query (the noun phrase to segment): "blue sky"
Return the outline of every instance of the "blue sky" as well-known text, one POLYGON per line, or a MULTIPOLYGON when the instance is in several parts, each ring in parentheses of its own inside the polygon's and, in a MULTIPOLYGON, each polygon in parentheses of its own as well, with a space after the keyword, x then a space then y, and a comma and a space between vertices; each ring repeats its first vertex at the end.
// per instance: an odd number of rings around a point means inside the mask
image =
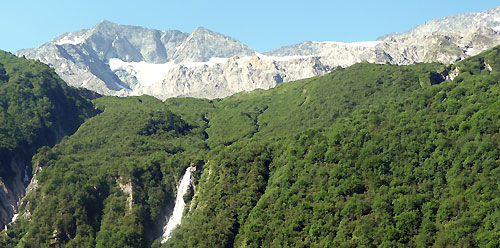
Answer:
POLYGON ((1 28, 0 35, 0 49, 12 52, 22 48, 36 47, 62 33, 93 27, 98 21, 107 20, 121 24, 133 25, 162 30, 175 29, 185 32, 190 32, 199 25, 238 39, 257 51, 264 52, 281 46, 294 44, 304 41, 339 41, 346 42, 374 40, 379 36, 392 32, 404 32, 428 20, 463 13, 480 11, 500 6, 499 0, 385 0, 378 1, 358 0, 255 0, 249 1, 227 0, 198 1, 190 0, 143 0, 139 1, 119 0, 29 0, 3 1, 0 17, 1 28))

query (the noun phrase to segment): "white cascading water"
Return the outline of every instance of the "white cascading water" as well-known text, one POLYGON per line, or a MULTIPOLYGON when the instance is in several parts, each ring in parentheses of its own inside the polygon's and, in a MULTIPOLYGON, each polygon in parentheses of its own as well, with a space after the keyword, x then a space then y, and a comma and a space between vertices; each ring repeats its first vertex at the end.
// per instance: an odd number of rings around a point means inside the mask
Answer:
POLYGON ((4 230, 8 230, 8 226, 10 223, 14 223, 18 217, 20 215, 18 214, 14 214, 12 218, 11 222, 4 226, 4 230))
POLYGON ((161 242, 163 244, 167 241, 171 233, 181 222, 183 212, 185 205, 184 199, 183 198, 186 193, 191 185, 191 173, 194 168, 192 167, 188 167, 185 172, 183 176, 177 191, 176 199, 174 209, 172 214, 168 220, 167 224, 164 228, 163 238, 161 242))

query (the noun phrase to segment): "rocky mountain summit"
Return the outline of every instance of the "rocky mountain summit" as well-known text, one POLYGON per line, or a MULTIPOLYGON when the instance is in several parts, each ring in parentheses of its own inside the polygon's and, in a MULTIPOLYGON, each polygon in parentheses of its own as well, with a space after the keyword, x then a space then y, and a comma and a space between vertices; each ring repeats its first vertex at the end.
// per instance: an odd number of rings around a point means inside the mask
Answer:
POLYGON ((500 30, 500 7, 496 7, 498 8, 490 9, 485 11, 472 13, 468 13, 437 19, 432 20, 420 25, 413 29, 407 32, 402 34, 403 35, 411 36, 420 35, 424 35, 437 32, 455 31, 459 30, 472 29, 476 29, 480 28, 485 27, 493 29, 497 31, 500 30))
MULTIPOLYGON (((183 33, 175 30, 164 31, 154 30, 138 27, 118 25, 104 20, 91 29, 61 35, 38 48, 18 51, 16 54, 39 60, 55 68, 56 72, 70 85, 78 87, 84 87, 102 94, 111 95, 121 95, 138 94, 133 90, 141 90, 153 83, 149 79, 157 79, 158 75, 165 76, 166 72, 174 65, 192 62, 205 62, 215 57, 250 56, 255 52, 237 40, 203 28, 197 28, 190 34, 183 33), (116 62, 120 62, 122 66, 115 68, 116 62), (142 76, 148 77, 145 82, 142 76)), ((162 96, 161 92, 157 94, 149 93, 153 95, 162 96)))
POLYGON ((379 41, 346 43, 334 42, 306 42, 281 48, 261 54, 237 40, 201 27, 197 28, 190 34, 174 30, 161 31, 132 26, 119 25, 106 21, 101 22, 91 29, 61 35, 37 48, 18 51, 16 55, 39 60, 53 67, 56 71, 68 84, 78 87, 84 87, 102 94, 123 96, 148 94, 163 99, 180 96, 188 96, 206 98, 215 98, 228 96, 237 92, 271 88, 280 83, 326 74, 339 65, 343 67, 364 61, 375 63, 389 63, 403 65, 421 62, 434 62, 451 63, 473 55, 500 43, 500 7, 482 12, 465 14, 429 21, 406 33, 390 35, 379 41))

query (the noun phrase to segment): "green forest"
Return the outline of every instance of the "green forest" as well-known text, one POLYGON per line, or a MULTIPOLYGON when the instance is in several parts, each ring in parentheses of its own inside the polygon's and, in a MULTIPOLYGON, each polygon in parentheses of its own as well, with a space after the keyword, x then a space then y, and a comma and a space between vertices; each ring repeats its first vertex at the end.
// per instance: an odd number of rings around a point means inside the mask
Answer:
POLYGON ((90 101, 84 99, 78 91, 68 87, 47 67, 28 60, 13 61, 12 55, 2 54, 0 73, 0 103, 4 110, 0 114, 0 149, 2 156, 20 147, 38 149, 33 158, 33 170, 38 169, 38 187, 24 198, 19 219, 0 235, 0 247, 430 247, 500 247, 500 47, 496 47, 452 65, 434 63, 403 66, 361 63, 345 68, 337 68, 325 76, 281 84, 272 89, 241 93, 222 99, 171 98, 163 102, 152 97, 104 97, 90 101), (189 195, 182 223, 165 244, 161 244, 162 225, 173 207, 177 184, 185 169, 194 166, 194 191, 189 195), (54 121, 53 113, 64 117, 64 125, 78 130, 55 145, 56 140, 44 137, 54 121), (65 94, 56 96, 47 89, 59 89, 65 94), (17 67, 31 68, 20 74, 15 72, 17 67), (50 75, 51 80, 39 79, 44 75, 50 75), (18 110, 20 105, 32 111, 18 110))
POLYGON ((81 91, 67 86, 48 66, 38 62, 19 58, 9 53, 0 51, 0 180, 8 183, 11 173, 8 165, 13 158, 17 158, 30 162, 37 149, 43 146, 52 146, 65 135, 74 133, 81 124, 88 118, 96 114, 96 110, 90 101, 81 96, 81 91))

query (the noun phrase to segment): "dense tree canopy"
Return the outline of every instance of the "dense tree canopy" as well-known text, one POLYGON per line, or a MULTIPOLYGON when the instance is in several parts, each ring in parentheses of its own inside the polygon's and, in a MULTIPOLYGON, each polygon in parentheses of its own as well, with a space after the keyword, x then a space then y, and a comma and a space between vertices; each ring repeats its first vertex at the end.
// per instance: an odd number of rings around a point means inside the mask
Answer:
POLYGON ((380 65, 361 63, 344 69, 338 68, 328 75, 284 84, 267 91, 260 90, 216 100, 177 98, 162 102, 150 97, 103 97, 93 102, 103 112, 85 122, 76 133, 51 149, 42 149, 33 159, 44 169, 38 174, 39 188, 26 197, 23 213, 30 212, 30 216, 19 219, 0 239, 1 247, 48 247, 55 245, 70 247, 160 247, 161 226, 173 205, 177 182, 187 166, 196 166, 194 195, 188 201, 182 224, 163 247, 404 247, 409 246, 500 247, 500 148, 500 46, 451 66, 436 64, 420 64, 408 66, 380 65), (460 72, 453 80, 444 80, 446 75, 460 72), (127 184, 131 186, 131 191, 124 190, 127 184))
POLYGON ((16 156, 29 161, 38 148, 45 145, 53 145, 65 135, 73 133, 85 119, 94 114, 94 108, 90 102, 79 95, 77 90, 69 87, 47 66, 41 63, 17 57, 9 53, 0 51, 0 177, 8 180, 10 173, 8 166, 11 159, 16 156))

